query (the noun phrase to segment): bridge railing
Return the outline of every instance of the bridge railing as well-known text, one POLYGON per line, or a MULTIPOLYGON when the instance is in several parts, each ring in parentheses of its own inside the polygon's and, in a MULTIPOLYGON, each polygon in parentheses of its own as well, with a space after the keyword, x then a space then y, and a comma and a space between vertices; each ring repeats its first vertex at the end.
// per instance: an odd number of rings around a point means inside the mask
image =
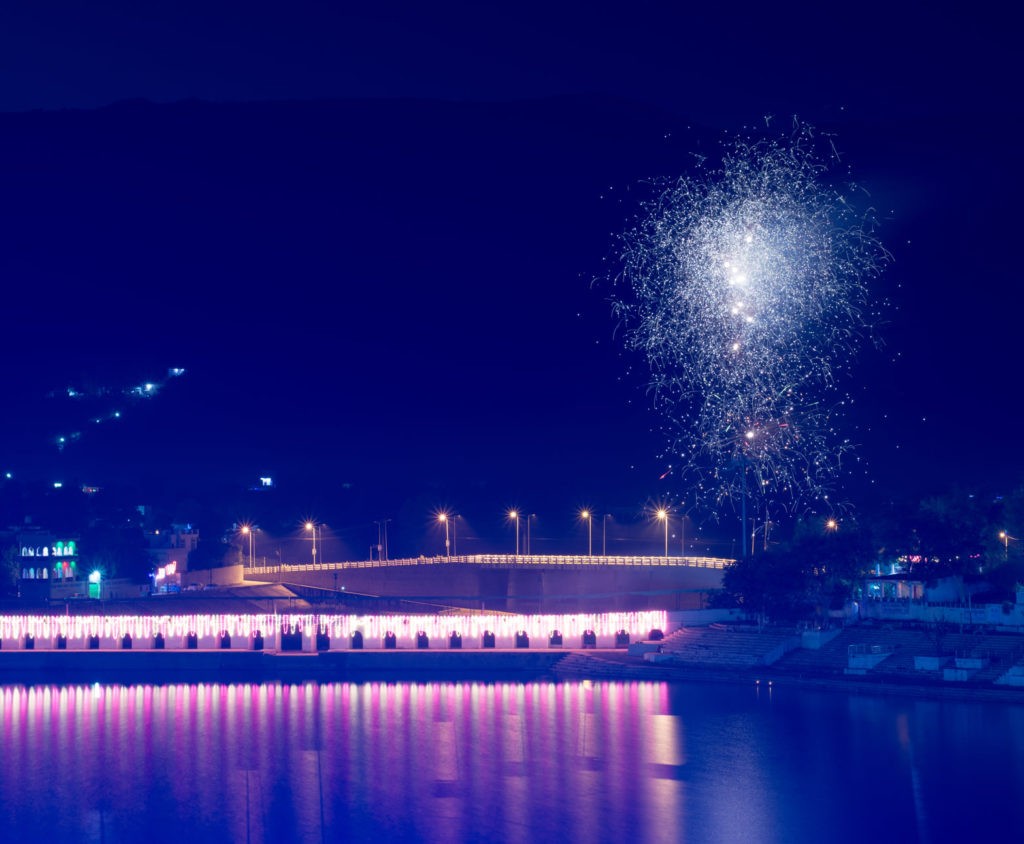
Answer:
POLYGON ((550 567, 634 566, 645 567, 674 567, 723 569, 735 561, 731 559, 708 557, 695 557, 576 555, 514 555, 485 554, 481 555, 424 556, 386 560, 372 560, 255 566, 245 571, 254 574, 275 574, 285 572, 331 571, 364 568, 377 568, 453 564, 465 564, 513 568, 550 567))

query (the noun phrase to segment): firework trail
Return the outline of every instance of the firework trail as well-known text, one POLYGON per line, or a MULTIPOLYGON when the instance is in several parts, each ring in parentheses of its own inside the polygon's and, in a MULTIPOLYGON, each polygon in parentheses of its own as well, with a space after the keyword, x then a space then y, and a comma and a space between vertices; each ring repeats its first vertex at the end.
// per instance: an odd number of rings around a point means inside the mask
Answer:
POLYGON ((733 140, 724 144, 720 165, 701 160, 695 173, 666 186, 643 208, 634 227, 622 236, 622 271, 617 281, 615 308, 627 328, 627 345, 643 355, 651 369, 656 405, 665 415, 669 447, 682 481, 719 503, 737 498, 744 486, 753 503, 793 510, 827 497, 851 443, 838 432, 837 416, 846 400, 836 387, 875 316, 867 284, 885 267, 890 257, 872 232, 872 212, 858 212, 852 203, 855 186, 830 187, 827 180, 834 155, 819 158, 811 129, 798 124, 787 138, 769 141, 733 140))

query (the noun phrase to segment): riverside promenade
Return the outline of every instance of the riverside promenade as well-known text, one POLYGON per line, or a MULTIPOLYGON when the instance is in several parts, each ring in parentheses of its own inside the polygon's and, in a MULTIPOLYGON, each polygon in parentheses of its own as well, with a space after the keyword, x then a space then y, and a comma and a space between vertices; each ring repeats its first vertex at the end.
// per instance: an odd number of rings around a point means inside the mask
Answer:
POLYGON ((571 649, 611 649, 662 636, 669 622, 664 611, 524 615, 457 611, 435 613, 366 615, 314 612, 244 612, 140 613, 137 604, 151 610, 174 603, 141 601, 125 605, 137 611, 100 614, 45 613, 0 615, 0 680, 40 679, 75 681, 122 678, 156 680, 167 678, 324 679, 366 675, 409 676, 471 676, 479 679, 549 675, 554 664, 571 649))
POLYGON ((1024 703, 1024 635, 1017 633, 948 633, 938 638, 931 630, 859 625, 827 631, 800 631, 790 628, 766 628, 760 631, 752 625, 710 625, 677 629, 660 642, 632 647, 632 651, 574 652, 556 664, 554 674, 563 679, 582 678, 613 681, 648 680, 675 682, 724 682, 756 685, 766 690, 790 687, 828 689, 850 693, 884 694, 924 698, 1024 703))
POLYGON ((168 681, 181 678, 240 680, 326 680, 370 678, 417 679, 529 679, 545 677, 692 682, 696 680, 797 685, 938 697, 1024 701, 1024 636, 1018 633, 968 632, 864 624, 824 631, 699 622, 695 618, 711 613, 669 613, 660 609, 616 612, 521 614, 449 608, 432 612, 396 613, 317 612, 308 602, 283 598, 288 592, 276 585, 217 591, 213 595, 139 599, 106 606, 100 614, 93 603, 31 613, 0 613, 0 682, 168 681))

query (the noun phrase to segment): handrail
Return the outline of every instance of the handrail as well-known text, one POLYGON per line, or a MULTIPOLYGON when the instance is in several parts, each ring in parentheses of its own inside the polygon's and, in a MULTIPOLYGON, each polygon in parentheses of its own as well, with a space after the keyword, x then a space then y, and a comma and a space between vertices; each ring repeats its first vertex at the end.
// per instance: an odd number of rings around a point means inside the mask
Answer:
POLYGON ((480 554, 405 558, 390 560, 368 560, 325 563, 302 563, 256 566, 244 569, 249 574, 273 574, 287 572, 331 571, 360 568, 383 568, 405 566, 456 564, 514 567, 619 566, 704 568, 721 570, 733 563, 733 559, 706 557, 624 556, 588 555, 523 555, 480 554))

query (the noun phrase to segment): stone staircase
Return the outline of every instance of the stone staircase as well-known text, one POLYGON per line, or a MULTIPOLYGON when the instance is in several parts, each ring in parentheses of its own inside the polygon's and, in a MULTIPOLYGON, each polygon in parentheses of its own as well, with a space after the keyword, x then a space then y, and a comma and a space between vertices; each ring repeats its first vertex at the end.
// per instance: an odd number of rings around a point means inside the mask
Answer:
MULTIPOLYGON (((927 656, 936 654, 936 640, 921 630, 909 630, 862 627, 847 628, 840 635, 817 650, 799 650, 788 654, 779 661, 776 667, 789 673, 826 674, 842 674, 847 667, 850 645, 891 649, 891 654, 868 672, 873 675, 884 676, 894 680, 933 679, 942 672, 917 670, 913 661, 916 656, 927 656)), ((989 662, 969 677, 972 682, 992 682, 1007 671, 1024 653, 1024 637, 1014 635, 949 633, 940 642, 942 654, 954 657, 981 657, 989 662)))
POLYGON ((577 652, 571 652, 553 666, 552 672, 561 679, 582 676, 593 679, 621 680, 625 679, 648 680, 661 680, 672 679, 671 671, 663 667, 638 661, 634 658, 627 660, 621 655, 611 656, 577 652))
POLYGON ((662 651, 673 655, 676 664, 707 665, 740 668, 750 668, 773 664, 786 652, 799 646, 799 638, 793 629, 765 629, 759 632, 753 628, 724 625, 712 625, 708 627, 692 628, 683 628, 669 635, 662 643, 662 651))

